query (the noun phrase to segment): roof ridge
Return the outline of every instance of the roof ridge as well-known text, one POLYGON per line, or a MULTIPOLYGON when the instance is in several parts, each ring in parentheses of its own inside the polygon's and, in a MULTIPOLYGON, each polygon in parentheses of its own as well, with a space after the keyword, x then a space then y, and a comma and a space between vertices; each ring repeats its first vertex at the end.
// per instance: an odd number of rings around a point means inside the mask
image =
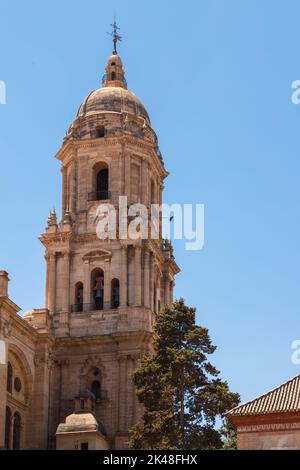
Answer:
POLYGON ((300 374, 298 374, 293 377, 289 379, 283 383, 267 392, 253 399, 246 402, 240 404, 225 413, 225 415, 230 414, 238 409, 251 404, 258 400, 262 399, 269 396, 277 390, 284 387, 285 386, 296 379, 300 379, 300 374))

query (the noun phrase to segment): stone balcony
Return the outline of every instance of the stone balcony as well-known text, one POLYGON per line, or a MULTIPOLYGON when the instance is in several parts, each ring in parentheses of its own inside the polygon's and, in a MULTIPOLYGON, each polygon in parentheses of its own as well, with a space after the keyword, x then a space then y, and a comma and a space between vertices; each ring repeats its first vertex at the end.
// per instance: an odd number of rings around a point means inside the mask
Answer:
MULTIPOLYGON (((151 333, 153 330, 154 316, 153 311, 149 308, 134 306, 120 307, 115 309, 95 310, 87 310, 80 312, 72 312, 68 314, 68 335, 73 337, 106 335, 129 332, 147 332, 151 333)), ((55 328, 57 337, 66 336, 66 331, 65 327, 66 323, 65 313, 55 313, 54 320, 55 328)))

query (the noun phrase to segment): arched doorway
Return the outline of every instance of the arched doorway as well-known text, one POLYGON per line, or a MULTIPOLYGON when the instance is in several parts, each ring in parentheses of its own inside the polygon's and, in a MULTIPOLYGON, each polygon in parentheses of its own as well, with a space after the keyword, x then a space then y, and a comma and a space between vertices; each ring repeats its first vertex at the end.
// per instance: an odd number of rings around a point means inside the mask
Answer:
POLYGON ((15 412, 13 419, 13 438, 12 449, 14 450, 18 450, 20 449, 21 439, 21 415, 17 412, 15 412))

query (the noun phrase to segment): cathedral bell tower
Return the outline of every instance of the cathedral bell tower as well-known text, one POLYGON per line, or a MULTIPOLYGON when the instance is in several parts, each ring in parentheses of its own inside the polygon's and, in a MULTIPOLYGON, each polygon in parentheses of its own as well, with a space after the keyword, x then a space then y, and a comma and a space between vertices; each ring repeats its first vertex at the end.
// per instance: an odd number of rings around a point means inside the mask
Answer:
POLYGON ((101 88, 92 92, 84 99, 56 157, 61 163, 62 185, 62 217, 59 223, 54 209, 50 214, 45 232, 40 238, 44 246, 47 269, 46 284, 46 306, 50 313, 53 335, 55 339, 55 365, 50 386, 52 408, 49 440, 53 440, 57 428, 74 409, 75 398, 90 391, 95 397, 94 415, 105 431, 105 438, 111 448, 121 449, 125 447, 129 429, 139 418, 141 410, 136 398, 130 376, 140 356, 151 351, 152 335, 155 318, 164 305, 172 301, 174 278, 179 269, 175 261, 170 243, 162 239, 160 226, 158 238, 154 239, 99 239, 96 230, 98 204, 108 203, 114 206, 118 215, 120 196, 126 196, 128 207, 135 203, 142 203, 150 213, 151 204, 161 204, 164 178, 168 175, 158 147, 157 136, 152 128, 148 114, 142 103, 127 87, 123 65, 115 44, 114 51, 108 60, 101 88))

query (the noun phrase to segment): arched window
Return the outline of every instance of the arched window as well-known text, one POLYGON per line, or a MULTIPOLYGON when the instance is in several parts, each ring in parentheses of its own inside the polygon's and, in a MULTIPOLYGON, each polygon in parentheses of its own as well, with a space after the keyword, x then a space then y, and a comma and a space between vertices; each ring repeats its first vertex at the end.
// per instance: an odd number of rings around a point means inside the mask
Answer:
POLYGON ((97 175, 97 191, 108 191, 108 168, 104 168, 99 171, 97 175))
POLYGON ((15 412, 13 420, 13 447, 12 445, 13 450, 18 450, 20 449, 21 433, 21 417, 19 413, 17 412, 15 412))
POLYGON ((101 200, 105 200, 110 198, 109 185, 109 168, 105 162, 99 162, 94 165, 92 175, 92 192, 88 192, 88 200, 91 201, 101 200))
POLYGON ((105 135, 105 130, 104 126, 100 126, 96 128, 95 134, 96 138, 103 138, 105 135))
POLYGON ((109 198, 108 192, 109 180, 109 175, 108 168, 103 168, 97 173, 96 182, 96 192, 97 200, 104 200, 109 198))
POLYGON ((10 448, 11 427, 11 418, 12 414, 10 409, 7 405, 6 409, 5 426, 5 449, 9 450, 10 448))
POLYGON ((111 80, 113 80, 111 81, 116 80, 116 74, 113 70, 113 72, 111 72, 111 80))
POLYGON ((78 312, 82 312, 83 310, 83 284, 82 282, 78 282, 75 286, 75 311, 78 312))
POLYGON ((118 308, 119 306, 119 289, 120 291, 119 280, 117 279, 113 279, 111 282, 111 308, 114 309, 118 308))
POLYGON ((8 362, 7 373, 7 391, 11 393, 12 393, 13 377, 13 370, 12 366, 10 362, 8 362))
POLYGON ((101 385, 99 381, 97 380, 95 380, 92 382, 91 391, 95 397, 95 399, 100 399, 101 397, 101 385))
POLYGON ((92 301, 93 299, 92 309, 97 310, 103 310, 103 306, 104 284, 104 274, 102 270, 100 269, 95 269, 92 273, 91 285, 92 289, 92 301))

